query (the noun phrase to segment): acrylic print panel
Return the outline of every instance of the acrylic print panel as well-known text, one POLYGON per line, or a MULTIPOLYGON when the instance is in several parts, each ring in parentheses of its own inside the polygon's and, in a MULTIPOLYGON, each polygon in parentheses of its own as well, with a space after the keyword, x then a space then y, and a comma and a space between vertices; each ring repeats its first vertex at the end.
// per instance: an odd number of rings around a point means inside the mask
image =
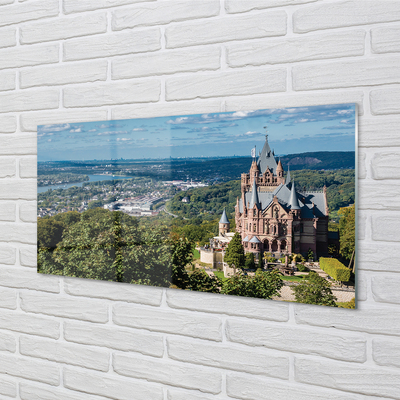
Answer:
POLYGON ((354 308, 355 288, 355 228, 356 104, 341 104, 307 107, 234 112, 38 126, 38 273, 52 274, 250 297, 354 308))

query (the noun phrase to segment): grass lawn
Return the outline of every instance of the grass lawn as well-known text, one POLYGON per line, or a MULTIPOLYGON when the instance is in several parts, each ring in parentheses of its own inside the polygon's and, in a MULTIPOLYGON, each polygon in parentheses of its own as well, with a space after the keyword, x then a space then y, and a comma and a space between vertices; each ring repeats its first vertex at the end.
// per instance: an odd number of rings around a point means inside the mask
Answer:
POLYGON ((214 271, 214 275, 218 277, 221 281, 224 281, 228 279, 228 278, 225 277, 223 271, 214 271))
POLYGON ((194 260, 196 260, 200 259, 200 254, 198 250, 196 249, 195 249, 193 254, 194 256, 193 255, 194 260))
POLYGON ((281 279, 285 281, 300 282, 304 279, 303 278, 306 274, 305 275, 289 276, 283 275, 285 276, 281 276, 281 279))

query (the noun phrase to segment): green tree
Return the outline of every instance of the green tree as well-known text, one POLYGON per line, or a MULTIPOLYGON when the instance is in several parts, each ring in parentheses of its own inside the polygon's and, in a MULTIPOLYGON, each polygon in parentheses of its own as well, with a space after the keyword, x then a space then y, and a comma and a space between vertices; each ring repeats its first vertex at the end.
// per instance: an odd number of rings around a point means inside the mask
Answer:
POLYGON ((198 291, 214 293, 220 293, 220 288, 222 284, 220 280, 215 276, 209 276, 204 270, 200 269, 196 269, 190 276, 190 284, 189 288, 194 291, 198 291))
POLYGON ((245 268, 248 269, 255 269, 254 253, 250 252, 245 255, 245 268))
POLYGON ((186 289, 190 284, 190 279, 185 267, 192 264, 193 260, 193 243, 186 238, 179 238, 175 236, 175 239, 171 239, 172 249, 172 276, 171 283, 177 287, 182 289, 186 289))
POLYGON ((241 236, 237 231, 229 243, 224 257, 224 261, 231 267, 234 265, 237 269, 243 267, 245 263, 245 259, 244 250, 241 240, 241 236))
POLYGON ((258 270, 253 276, 241 273, 235 275, 223 282, 221 293, 225 294, 249 297, 269 299, 275 296, 279 296, 279 292, 283 285, 284 284, 281 278, 281 274, 276 270, 268 272, 258 270))
POLYGON ((331 283, 325 279, 321 277, 315 272, 311 271, 308 276, 305 276, 303 280, 296 286, 294 287, 294 291, 296 302, 302 303, 337 307, 336 303, 337 299, 332 293, 331 288, 330 290, 331 283))
POLYGON ((343 208, 340 208, 338 213, 340 217, 339 223, 340 243, 340 253, 344 258, 350 259, 355 249, 355 205, 351 206, 343 208))

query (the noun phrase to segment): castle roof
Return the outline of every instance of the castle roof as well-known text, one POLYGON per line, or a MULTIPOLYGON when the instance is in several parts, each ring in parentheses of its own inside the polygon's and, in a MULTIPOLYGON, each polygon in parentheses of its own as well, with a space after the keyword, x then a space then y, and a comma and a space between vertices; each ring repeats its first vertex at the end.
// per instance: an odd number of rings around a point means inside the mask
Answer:
POLYGON ((224 208, 221 218, 219 222, 219 223, 224 224, 229 224, 229 221, 226 213, 225 208, 224 208))
POLYGON ((285 182, 286 186, 287 185, 291 182, 291 179, 289 166, 288 164, 288 170, 285 182))
POLYGON ((257 165, 259 168, 261 173, 264 174, 267 168, 269 168, 270 169, 272 173, 276 174, 277 164, 274 155, 269 146, 267 137, 260 155, 257 161, 257 165))
POLYGON ((253 183, 252 191, 251 193, 250 208, 253 208, 255 204, 258 207, 256 208, 261 208, 261 206, 258 197, 256 183, 254 178, 253 183))
MULTIPOLYGON (((326 216, 326 209, 324 193, 322 191, 312 192, 310 191, 300 192, 293 188, 295 192, 302 218, 309 218, 322 217, 326 216)), ((257 192, 261 210, 268 208, 273 201, 274 196, 276 196, 280 205, 289 212, 291 209, 291 198, 292 192, 290 188, 295 185, 280 184, 273 192, 261 192, 263 191, 257 192)), ((245 192, 245 204, 249 203, 253 192, 245 192)), ((243 213, 243 204, 242 199, 239 199, 239 212, 243 213)))
POLYGON ((248 242, 253 243, 261 243, 261 241, 255 236, 253 236, 251 240, 248 242))
POLYGON ((293 210, 299 210, 300 208, 297 196, 295 189, 294 181, 293 181, 291 190, 290 201, 290 209, 293 210))

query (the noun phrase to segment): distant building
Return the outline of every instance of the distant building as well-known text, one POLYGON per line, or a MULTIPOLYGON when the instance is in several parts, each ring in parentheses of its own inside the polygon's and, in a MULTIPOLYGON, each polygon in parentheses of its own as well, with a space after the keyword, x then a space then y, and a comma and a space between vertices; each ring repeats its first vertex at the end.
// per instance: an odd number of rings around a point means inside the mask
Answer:
POLYGON ((185 196, 186 197, 183 197, 181 201, 184 203, 189 203, 190 201, 189 197, 185 196))
POLYGON ((242 241, 245 251, 256 253, 271 252, 277 255, 296 253, 306 253, 310 249, 316 254, 326 253, 328 246, 328 208, 326 194, 326 187, 319 191, 302 191, 295 188, 295 182, 291 180, 289 169, 285 177, 281 161, 277 163, 268 143, 268 134, 259 158, 254 157, 249 173, 241 174, 241 197, 237 199, 235 211, 236 230, 242 235, 242 241))

